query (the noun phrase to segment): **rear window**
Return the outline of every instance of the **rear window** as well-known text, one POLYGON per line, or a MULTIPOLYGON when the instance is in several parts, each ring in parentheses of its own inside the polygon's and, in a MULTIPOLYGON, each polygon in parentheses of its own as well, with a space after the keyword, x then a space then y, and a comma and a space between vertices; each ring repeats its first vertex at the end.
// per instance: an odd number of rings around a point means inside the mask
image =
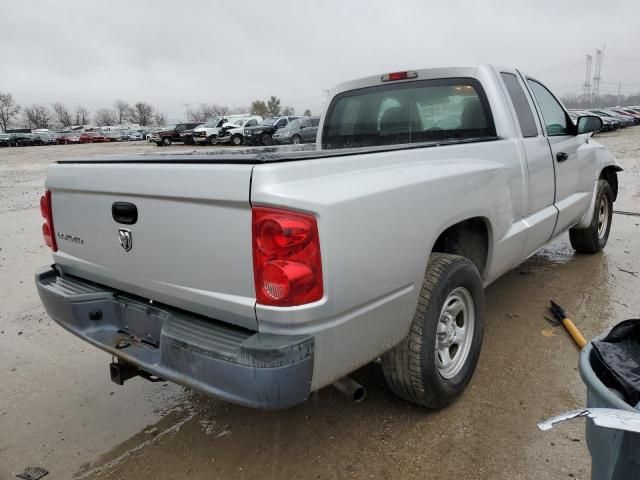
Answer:
POLYGON ((336 96, 328 110, 323 129, 322 144, 324 149, 379 146, 447 140, 481 139, 496 136, 495 129, 486 97, 479 83, 474 78, 426 80, 383 85, 345 92, 336 96))

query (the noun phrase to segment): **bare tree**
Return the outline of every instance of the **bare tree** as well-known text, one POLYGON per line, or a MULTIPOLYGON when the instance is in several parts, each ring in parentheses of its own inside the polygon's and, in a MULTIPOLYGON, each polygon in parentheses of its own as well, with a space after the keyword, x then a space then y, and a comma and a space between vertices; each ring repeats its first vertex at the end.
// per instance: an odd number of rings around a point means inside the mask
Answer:
POLYGON ((267 106, 264 101, 260 100, 256 100, 252 102, 250 110, 251 114, 260 116, 265 117, 269 114, 269 110, 267 106))
POLYGON ((2 127, 2 130, 6 131, 9 125, 14 118, 18 115, 20 111, 20 107, 14 100, 12 94, 8 93, 4 93, 0 92, 0 127, 2 127))
POLYGON ((126 120, 128 116, 130 108, 131 108, 128 103, 121 99, 117 99, 113 104, 117 117, 117 123, 122 124, 124 120, 126 120))
POLYGON ((73 122, 72 115, 66 106, 59 102, 52 103, 52 108, 55 115, 59 124, 63 127, 70 127, 73 122))
POLYGON ((75 125, 84 125, 88 123, 89 121, 89 111, 83 106, 79 104, 76 108, 75 111, 75 125))
POLYGON ((117 113, 113 110, 106 108, 101 109, 97 110, 94 116, 94 121, 97 126, 102 126, 115 125, 117 122, 117 113))
POLYGON ((275 96, 272 95, 267 102, 267 107, 269 115, 273 117, 276 117, 280 115, 281 108, 280 105, 280 99, 275 96))
POLYGON ((167 122, 167 118, 165 114, 156 109, 153 115, 153 123, 158 126, 165 125, 167 122))
POLYGON ((146 126, 151 124, 153 117, 154 110, 152 106, 145 102, 137 102, 133 107, 129 109, 128 118, 130 122, 139 124, 141 126, 146 126))
POLYGON ((25 119, 28 124, 30 129, 42 129, 49 128, 50 123, 51 119, 49 110, 46 106, 39 104, 32 104, 32 105, 24 109, 24 113, 25 119))
POLYGON ((198 109, 189 109, 187 113, 188 118, 193 122, 204 122, 212 117, 224 115, 229 111, 229 107, 212 104, 201 103, 198 109))
POLYGON ((310 116, 308 117, 312 116, 311 110, 310 109, 306 109, 304 112, 304 116, 310 116))
POLYGON ((291 115, 295 115, 295 108, 291 106, 285 106, 282 111, 282 115, 288 116, 291 115))
POLYGON ((214 104, 211 106, 216 115, 223 117, 230 113, 230 109, 228 106, 216 104, 214 104))

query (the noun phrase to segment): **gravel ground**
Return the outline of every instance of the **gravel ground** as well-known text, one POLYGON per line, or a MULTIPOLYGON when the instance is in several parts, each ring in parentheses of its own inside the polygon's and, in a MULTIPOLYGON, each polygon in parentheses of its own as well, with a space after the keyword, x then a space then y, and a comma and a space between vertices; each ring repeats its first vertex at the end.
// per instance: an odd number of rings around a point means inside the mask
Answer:
MULTIPOLYGON (((42 465, 51 471, 49 478, 125 479, 376 478, 419 478, 530 479, 589 478, 589 456, 584 440, 583 423, 575 422, 542 434, 535 426, 538 421, 553 414, 585 405, 585 392, 576 369, 577 350, 560 328, 551 328, 544 318, 548 298, 555 298, 570 311, 587 339, 625 318, 640 318, 640 240, 640 218, 615 214, 609 244, 603 253, 591 256, 574 255, 565 234, 487 289, 487 322, 484 348, 474 380, 460 400, 442 412, 429 412, 396 399, 385 386, 379 366, 372 364, 354 374, 369 390, 366 402, 352 405, 330 388, 320 391, 304 404, 282 412, 253 411, 194 393, 172 384, 152 384, 136 378, 121 388, 110 382, 107 368, 109 357, 62 330, 45 315, 33 286, 33 270, 50 262, 50 254, 42 244, 38 206, 48 162, 64 158, 157 151, 155 144, 125 143, 0 149, 0 359, 0 480, 11 478, 26 465, 42 465)), ((615 208, 640 213, 640 126, 597 137, 615 153, 625 170, 620 176, 621 193, 615 208)))

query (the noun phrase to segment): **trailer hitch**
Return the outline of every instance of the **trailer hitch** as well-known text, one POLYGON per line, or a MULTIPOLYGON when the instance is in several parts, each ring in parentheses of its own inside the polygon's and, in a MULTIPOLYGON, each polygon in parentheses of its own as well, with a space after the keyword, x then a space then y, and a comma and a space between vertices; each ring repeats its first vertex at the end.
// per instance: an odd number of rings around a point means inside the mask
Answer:
POLYGON ((126 380, 139 376, 150 382, 162 382, 164 379, 140 369, 134 365, 120 360, 112 361, 109 366, 111 380, 118 385, 123 385, 126 380))

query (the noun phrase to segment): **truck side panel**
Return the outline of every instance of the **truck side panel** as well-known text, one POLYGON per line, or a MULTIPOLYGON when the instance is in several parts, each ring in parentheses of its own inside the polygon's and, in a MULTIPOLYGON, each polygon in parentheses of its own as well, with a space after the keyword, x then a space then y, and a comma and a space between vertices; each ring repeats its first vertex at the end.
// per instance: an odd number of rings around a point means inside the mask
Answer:
POLYGON ((523 239, 505 238, 513 223, 508 168, 504 166, 517 156, 514 141, 495 141, 325 159, 321 161, 259 165, 254 168, 251 198, 252 205, 278 206, 312 212, 317 216, 322 254, 325 296, 321 301, 299 307, 278 308, 256 305, 259 331, 268 333, 313 334, 315 339, 313 390, 321 387, 365 364, 395 345, 407 334, 416 305, 430 251, 439 234, 452 224, 474 216, 486 219, 491 231, 491 250, 500 248, 499 271, 494 268, 490 258, 487 270, 493 277, 521 261, 523 239))

